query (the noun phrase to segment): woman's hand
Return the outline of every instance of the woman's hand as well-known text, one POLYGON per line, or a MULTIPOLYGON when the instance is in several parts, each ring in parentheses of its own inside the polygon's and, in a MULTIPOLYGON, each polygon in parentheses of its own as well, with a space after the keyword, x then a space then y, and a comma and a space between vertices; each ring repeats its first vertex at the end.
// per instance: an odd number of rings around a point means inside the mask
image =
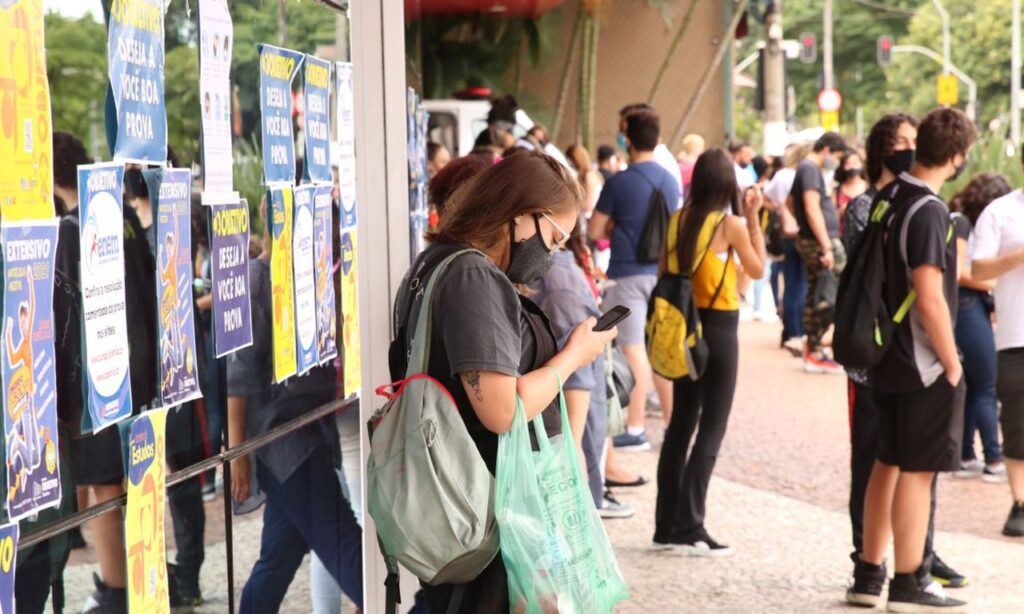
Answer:
POLYGON ((605 331, 598 332, 593 330, 597 322, 596 318, 590 317, 575 328, 566 345, 566 350, 571 352, 576 361, 578 367, 590 364, 605 351, 606 346, 617 336, 617 326, 605 331))
POLYGON ((764 204, 764 196, 760 189, 756 187, 751 187, 744 191, 743 202, 743 214, 749 217, 757 215, 760 211, 764 204))

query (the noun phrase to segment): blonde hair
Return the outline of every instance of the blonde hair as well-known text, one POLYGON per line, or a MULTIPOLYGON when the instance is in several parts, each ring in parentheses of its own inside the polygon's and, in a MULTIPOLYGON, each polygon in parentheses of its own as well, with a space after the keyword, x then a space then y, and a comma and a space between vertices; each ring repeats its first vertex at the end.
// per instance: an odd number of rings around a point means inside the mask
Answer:
POLYGON ((800 142, 792 144, 786 148, 783 158, 784 166, 788 168, 792 168, 797 166, 802 161, 811 153, 813 147, 813 143, 807 142, 800 142))
POLYGON ((695 157, 705 150, 706 144, 704 138, 699 135, 691 133, 686 135, 682 142, 682 149, 679 153, 679 157, 695 157))

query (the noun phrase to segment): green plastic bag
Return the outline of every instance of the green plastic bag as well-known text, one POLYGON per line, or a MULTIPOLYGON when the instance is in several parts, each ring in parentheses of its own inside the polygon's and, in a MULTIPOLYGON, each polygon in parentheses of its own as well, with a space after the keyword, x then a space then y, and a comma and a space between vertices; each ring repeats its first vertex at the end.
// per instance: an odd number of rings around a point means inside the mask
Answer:
POLYGON ((499 436, 496 477, 496 497, 495 512, 500 535, 501 550, 508 577, 512 612, 530 614, 556 611, 562 614, 602 614, 612 611, 618 602, 628 598, 628 592, 606 532, 595 507, 572 440, 564 396, 559 392, 563 434, 549 439, 540 416, 532 421, 540 450, 533 451, 523 408, 518 396, 512 428, 499 436))

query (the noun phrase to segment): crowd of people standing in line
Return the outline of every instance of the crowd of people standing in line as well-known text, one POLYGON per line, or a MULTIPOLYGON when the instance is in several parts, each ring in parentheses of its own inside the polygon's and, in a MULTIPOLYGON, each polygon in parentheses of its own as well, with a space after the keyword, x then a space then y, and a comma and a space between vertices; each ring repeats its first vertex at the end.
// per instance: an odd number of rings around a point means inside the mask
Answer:
MULTIPOLYGON (((558 363, 565 376, 573 434, 585 458, 595 504, 606 518, 633 513, 608 490, 647 483, 617 466, 615 452, 651 449, 645 428, 647 405, 659 406, 667 429, 658 464, 654 547, 699 556, 725 556, 732 549, 709 535, 704 518, 708 486, 727 426, 736 385, 740 321, 781 322, 780 346, 801 359, 805 373, 848 377, 851 436, 850 514, 853 539, 854 580, 846 598, 856 605, 879 605, 886 583, 891 611, 962 611, 965 605, 942 591, 967 585, 967 579, 936 555, 933 540, 937 473, 1009 484, 1013 503, 1002 533, 1024 537, 1024 388, 1015 376, 1024 355, 1024 196, 997 173, 979 173, 946 204, 938 194, 962 173, 977 135, 973 123, 957 110, 939 109, 920 120, 897 112, 877 121, 863 148, 831 132, 810 143, 791 143, 780 157, 762 158, 747 142, 707 150, 700 135, 687 135, 676 158, 661 141, 659 115, 646 103, 623 107, 616 146, 601 145, 595 163, 580 144, 567 148, 564 163, 536 155, 552 147, 534 131, 520 138, 497 104, 472 154, 432 167, 430 194, 438 225, 428 252, 443 243, 470 243, 487 254, 458 275, 507 298, 470 311, 451 291, 452 328, 437 341, 462 347, 467 357, 449 351, 451 370, 443 374, 467 401, 463 419, 481 414, 478 401, 502 396, 496 382, 504 377, 522 393, 535 369, 560 360, 534 350, 551 342, 524 338, 530 314, 542 313, 557 347, 574 356, 558 363), (886 211, 884 300, 893 314, 907 301, 907 316, 897 324, 882 363, 870 369, 843 368, 831 348, 839 280, 847 263, 870 257, 859 242, 869 225, 886 211), (689 272, 710 354, 706 371, 698 380, 670 381, 651 372, 643 320, 659 274, 689 272), (620 304, 633 314, 619 324, 614 344, 633 374, 633 386, 624 399, 624 430, 610 437, 609 401, 615 397, 599 347, 609 339, 592 331, 593 317, 620 304), (654 192, 660 192, 671 212, 666 256, 660 264, 638 260, 637 248, 654 192), (463 346, 466 330, 507 320, 507 336, 492 349, 463 346), (500 185, 503 196, 514 190, 518 202, 499 207, 483 197, 500 185), (883 558, 891 539, 896 547, 892 580, 883 558), (486 238, 459 235, 475 228, 492 233, 486 238), (531 179, 507 183, 510 173, 531 179), (974 444, 981 435, 981 460, 974 444)), ((529 416, 548 408, 552 391, 539 376, 529 416)), ((504 420, 485 425, 487 441, 508 427, 504 420)))

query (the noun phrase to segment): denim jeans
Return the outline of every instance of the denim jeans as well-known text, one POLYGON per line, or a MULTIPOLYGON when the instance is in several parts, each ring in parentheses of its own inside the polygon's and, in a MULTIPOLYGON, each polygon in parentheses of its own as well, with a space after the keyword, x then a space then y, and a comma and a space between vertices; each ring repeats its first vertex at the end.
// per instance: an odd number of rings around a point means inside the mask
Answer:
POLYGON ((362 532, 342 491, 338 475, 327 450, 318 448, 283 482, 279 482, 261 462, 257 461, 257 470, 261 487, 267 495, 263 521, 260 555, 243 590, 239 610, 241 614, 278 611, 290 584, 306 553, 312 549, 347 596, 361 609, 363 604, 362 581, 362 532))
POLYGON ((980 433, 985 461, 989 463, 1000 461, 1002 456, 999 440, 998 409, 996 391, 997 369, 997 357, 992 326, 988 311, 977 291, 961 288, 959 292, 959 309, 955 327, 955 338, 963 357, 963 364, 966 386, 965 415, 962 460, 972 460, 976 458, 974 442, 976 432, 980 433))
POLYGON ((802 258, 797 250, 795 240, 785 240, 785 253, 782 265, 782 272, 784 281, 783 298, 783 340, 804 335, 803 318, 803 310, 807 289, 807 279, 805 266, 802 258))

